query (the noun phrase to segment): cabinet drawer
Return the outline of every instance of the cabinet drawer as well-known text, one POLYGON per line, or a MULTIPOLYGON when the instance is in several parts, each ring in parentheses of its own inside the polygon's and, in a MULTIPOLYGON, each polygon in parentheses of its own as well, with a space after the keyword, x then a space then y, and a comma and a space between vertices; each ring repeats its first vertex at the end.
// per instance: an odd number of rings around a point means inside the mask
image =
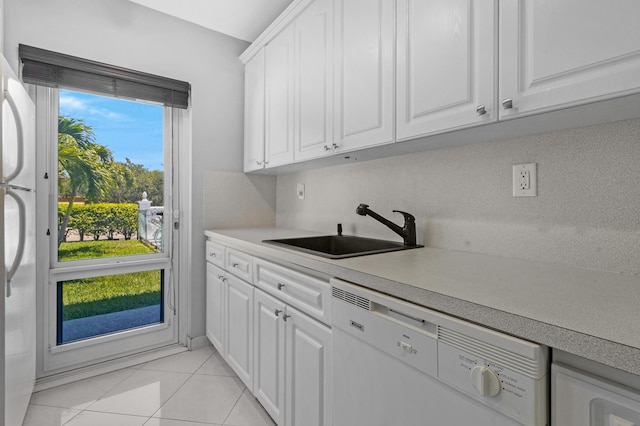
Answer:
POLYGON ((226 271, 250 283, 252 282, 252 257, 246 254, 227 247, 226 251, 225 264, 226 271))
POLYGON ((206 243, 206 260, 221 268, 224 268, 225 250, 225 246, 208 240, 206 243))
POLYGON ((328 281, 309 275, 260 259, 255 259, 254 268, 254 284, 260 288, 292 306, 299 309, 324 323, 329 324, 331 320, 330 297, 330 286, 328 281))

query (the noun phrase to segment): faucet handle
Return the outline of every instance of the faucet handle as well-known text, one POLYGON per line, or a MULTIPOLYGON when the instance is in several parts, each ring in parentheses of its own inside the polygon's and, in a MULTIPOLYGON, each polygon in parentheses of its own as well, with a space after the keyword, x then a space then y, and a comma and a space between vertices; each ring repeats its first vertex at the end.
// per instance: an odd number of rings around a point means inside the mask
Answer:
POLYGON ((410 213, 398 210, 393 210, 393 212, 401 213, 404 216, 405 222, 415 222, 415 217, 411 214, 410 213))
POLYGON ((366 216, 367 214, 369 205, 362 203, 361 203, 357 206, 356 211, 356 213, 359 215, 366 216))

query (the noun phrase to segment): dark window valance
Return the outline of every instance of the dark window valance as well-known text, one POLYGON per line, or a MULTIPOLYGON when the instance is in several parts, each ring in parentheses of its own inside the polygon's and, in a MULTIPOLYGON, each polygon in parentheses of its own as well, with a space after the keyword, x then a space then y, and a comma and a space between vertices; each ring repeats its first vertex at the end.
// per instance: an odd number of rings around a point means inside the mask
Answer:
POLYGON ((190 87, 189 83, 80 58, 20 44, 19 49, 19 55, 23 64, 22 77, 24 82, 51 87, 63 87, 88 90, 111 95, 162 103, 166 106, 187 109, 190 87))

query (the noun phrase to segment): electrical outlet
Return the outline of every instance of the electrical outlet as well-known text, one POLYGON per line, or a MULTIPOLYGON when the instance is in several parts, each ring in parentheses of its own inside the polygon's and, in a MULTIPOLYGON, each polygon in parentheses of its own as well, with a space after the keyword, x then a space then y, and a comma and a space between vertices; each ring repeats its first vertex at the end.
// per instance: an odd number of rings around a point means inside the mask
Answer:
POLYGON ((516 165, 513 166, 513 197, 533 196, 537 196, 537 184, 536 163, 516 165))
POLYGON ((298 198, 298 199, 302 200, 305 199, 305 185, 303 184, 297 184, 297 188, 296 190, 298 198))

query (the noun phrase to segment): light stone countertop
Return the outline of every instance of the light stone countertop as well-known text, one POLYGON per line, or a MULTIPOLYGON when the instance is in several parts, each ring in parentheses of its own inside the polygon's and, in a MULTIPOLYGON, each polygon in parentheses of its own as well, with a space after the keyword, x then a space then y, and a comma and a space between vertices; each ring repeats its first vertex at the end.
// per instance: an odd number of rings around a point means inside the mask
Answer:
POLYGON ((250 228, 205 231, 206 236, 221 243, 270 260, 290 263, 335 277, 507 333, 561 350, 635 374, 640 375, 640 277, 636 276, 465 252, 426 248, 336 260, 328 259, 266 244, 262 240, 318 235, 313 232, 276 228, 250 228))

